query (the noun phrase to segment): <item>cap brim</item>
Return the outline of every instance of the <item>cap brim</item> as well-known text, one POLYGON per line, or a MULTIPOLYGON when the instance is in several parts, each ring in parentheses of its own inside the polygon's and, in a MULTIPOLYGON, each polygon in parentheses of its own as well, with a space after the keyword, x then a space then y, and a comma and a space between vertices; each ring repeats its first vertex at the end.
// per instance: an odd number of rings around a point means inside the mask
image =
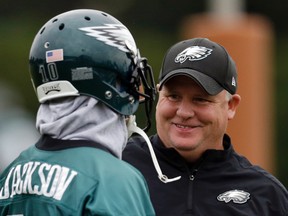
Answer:
POLYGON ((195 81, 210 95, 215 95, 219 93, 224 89, 223 87, 219 85, 219 83, 212 78, 206 75, 195 70, 187 69, 179 69, 170 72, 160 81, 160 85, 159 89, 161 90, 164 84, 173 77, 181 75, 183 75, 187 76, 191 78, 195 81))

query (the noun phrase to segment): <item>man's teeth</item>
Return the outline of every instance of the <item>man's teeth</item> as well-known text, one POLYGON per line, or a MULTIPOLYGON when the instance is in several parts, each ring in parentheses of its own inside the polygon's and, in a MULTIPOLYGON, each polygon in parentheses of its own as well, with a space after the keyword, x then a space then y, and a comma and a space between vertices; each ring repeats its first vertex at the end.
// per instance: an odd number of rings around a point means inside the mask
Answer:
POLYGON ((176 124, 177 127, 182 128, 192 128, 189 126, 187 126, 176 124))

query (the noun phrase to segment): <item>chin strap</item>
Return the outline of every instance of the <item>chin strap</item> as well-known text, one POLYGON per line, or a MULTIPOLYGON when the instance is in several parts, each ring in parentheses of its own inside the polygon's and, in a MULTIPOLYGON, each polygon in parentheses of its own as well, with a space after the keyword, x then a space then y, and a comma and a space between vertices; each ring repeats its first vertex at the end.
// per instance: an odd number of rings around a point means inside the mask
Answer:
POLYGON ((154 150, 150 141, 147 135, 143 130, 138 127, 137 128, 136 120, 136 116, 134 115, 130 115, 127 122, 128 134, 129 138, 133 133, 137 133, 142 136, 145 140, 148 146, 152 159, 154 166, 158 174, 158 178, 164 183, 167 183, 179 180, 182 177, 180 176, 173 178, 169 179, 166 175, 165 176, 162 172, 155 154, 154 150))

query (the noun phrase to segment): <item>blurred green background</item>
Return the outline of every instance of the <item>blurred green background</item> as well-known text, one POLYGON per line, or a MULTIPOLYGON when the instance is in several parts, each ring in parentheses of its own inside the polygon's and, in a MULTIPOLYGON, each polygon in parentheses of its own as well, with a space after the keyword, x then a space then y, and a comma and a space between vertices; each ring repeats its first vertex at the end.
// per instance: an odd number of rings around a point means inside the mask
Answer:
MULTIPOLYGON (((186 17, 195 14, 207 11, 207 2, 196 0, 147 0, 143 1, 133 0, 123 0, 119 1, 107 0, 80 0, 76 1, 54 0, 43 0, 39 1, 35 0, 23 1, 17 0, 12 2, 7 0, 0 0, 0 30, 1 36, 0 45, 1 49, 0 56, 0 84, 4 82, 8 84, 17 92, 18 98, 21 98, 21 104, 26 111, 30 112, 34 121, 38 105, 35 94, 31 85, 28 69, 28 62, 29 50, 35 35, 43 24, 55 15, 72 9, 85 8, 90 8, 104 11, 114 16, 126 25, 129 29, 134 37, 142 55, 148 58, 150 64, 153 68, 155 75, 155 80, 157 81, 163 55, 170 46, 181 39, 180 34, 180 30, 181 24, 186 17)), ((288 30, 287 26, 288 14, 288 7, 285 0, 279 0, 275 2, 264 0, 245 1, 245 13, 259 14, 270 20, 274 29, 274 52, 272 56, 274 62, 275 80, 273 80, 275 88, 275 105, 276 109, 275 113, 276 129, 275 139, 276 151, 276 171, 275 175, 288 187, 288 172, 286 166, 288 163, 288 135, 287 131, 288 127, 288 101, 286 95, 288 91, 288 62, 286 59, 288 56, 288 30)), ((137 114, 140 123, 142 120, 141 109, 137 114)), ((154 125, 149 132, 150 135, 156 131, 154 125)), ((0 103, 4 103, 7 98, 3 97, 0 103)), ((0 124, 5 126, 5 122, 0 122, 0 124)))

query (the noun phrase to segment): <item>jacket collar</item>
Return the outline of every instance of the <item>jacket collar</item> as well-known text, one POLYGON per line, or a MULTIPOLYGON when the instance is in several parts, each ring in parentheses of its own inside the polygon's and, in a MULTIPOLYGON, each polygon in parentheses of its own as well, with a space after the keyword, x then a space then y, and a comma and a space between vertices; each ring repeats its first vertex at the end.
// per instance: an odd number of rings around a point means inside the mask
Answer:
MULTIPOLYGON (((224 150, 219 150, 209 149, 204 152, 200 159, 196 163, 190 164, 188 165, 195 167, 195 165, 204 162, 219 162, 227 160, 227 158, 231 156, 232 152, 234 152, 233 146, 232 146, 230 137, 226 134, 225 134, 223 138, 223 144, 224 150)), ((172 163, 177 166, 184 163, 187 164, 187 163, 179 154, 175 149, 171 148, 166 148, 161 140, 158 135, 155 135, 151 137, 152 142, 156 151, 161 152, 160 156, 163 157, 162 159, 168 158, 165 160, 170 163, 172 163)))

